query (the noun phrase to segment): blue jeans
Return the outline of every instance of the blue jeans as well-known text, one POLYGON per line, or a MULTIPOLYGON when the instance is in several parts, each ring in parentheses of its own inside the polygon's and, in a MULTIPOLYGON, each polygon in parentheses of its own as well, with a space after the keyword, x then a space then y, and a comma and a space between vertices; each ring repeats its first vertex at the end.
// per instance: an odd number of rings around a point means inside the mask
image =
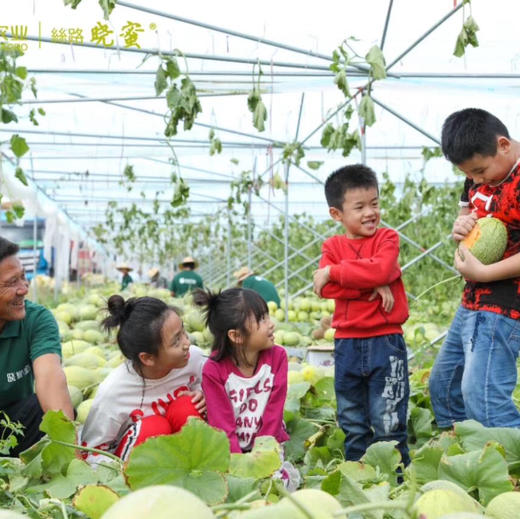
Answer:
POLYGON ((473 418, 487 427, 520 427, 520 415, 511 397, 517 381, 516 361, 520 351, 520 322, 493 312, 468 310, 460 306, 456 313, 444 343, 436 358, 429 380, 431 400, 438 427, 449 427, 455 422, 473 418))
POLYGON ((345 445, 345 459, 355 461, 360 459, 371 444, 380 441, 396 440, 405 466, 410 462, 407 444, 407 410, 409 394, 409 387, 406 346, 401 334, 392 334, 367 338, 335 339, 335 388, 337 403, 339 425, 346 434, 345 445))

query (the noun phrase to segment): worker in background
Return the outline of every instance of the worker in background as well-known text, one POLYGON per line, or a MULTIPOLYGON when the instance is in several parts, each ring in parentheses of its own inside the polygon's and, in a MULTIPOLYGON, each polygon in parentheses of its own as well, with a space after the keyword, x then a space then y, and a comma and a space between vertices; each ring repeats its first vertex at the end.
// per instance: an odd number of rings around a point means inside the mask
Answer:
POLYGON ((115 268, 123 274, 123 276, 121 282, 121 290, 125 290, 128 286, 129 284, 133 282, 133 278, 131 277, 129 273, 134 269, 126 264, 122 264, 118 266, 115 268))
POLYGON ((280 306, 280 298, 274 284, 263 277, 254 273, 249 267, 245 266, 234 272, 233 276, 237 279, 237 284, 243 288, 247 288, 256 291, 266 302, 274 301, 279 308, 280 306))
POLYGON ((203 279, 195 270, 198 266, 198 262, 190 256, 186 256, 179 265, 180 271, 174 277, 170 285, 172 296, 177 297, 182 297, 186 292, 191 291, 197 288, 203 288, 203 279))
POLYGON ((160 276, 160 272, 159 268, 156 267, 152 268, 148 271, 148 276, 150 279, 150 286, 154 287, 155 288, 168 288, 168 284, 167 280, 164 276, 160 276))

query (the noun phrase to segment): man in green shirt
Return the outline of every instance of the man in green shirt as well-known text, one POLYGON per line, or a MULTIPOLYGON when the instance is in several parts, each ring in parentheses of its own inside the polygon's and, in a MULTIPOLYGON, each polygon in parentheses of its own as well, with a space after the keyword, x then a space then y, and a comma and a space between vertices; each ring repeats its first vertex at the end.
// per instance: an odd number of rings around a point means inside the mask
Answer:
POLYGON ((128 286, 129 284, 133 282, 133 278, 131 277, 129 273, 133 270, 132 268, 125 264, 120 265, 115 268, 120 271, 123 275, 121 282, 121 290, 125 290, 128 286))
POLYGON ((278 293, 274 284, 261 276, 255 274, 252 270, 247 267, 242 267, 233 274, 237 281, 239 286, 256 291, 266 302, 274 301, 279 308, 280 306, 280 299, 278 293))
POLYGON ((181 271, 175 275, 170 285, 170 290, 173 297, 182 297, 186 292, 191 291, 197 288, 203 288, 203 279, 195 270, 199 264, 190 256, 183 259, 179 266, 181 271))
MULTIPOLYGON (((0 237, 0 410, 6 413, 13 422, 19 422, 24 426, 23 437, 18 437, 18 445, 10 451, 9 456, 15 456, 39 440, 43 435, 39 428, 43 413, 49 410, 61 410, 72 420, 74 416, 64 372, 61 366, 61 347, 58 326, 50 311, 40 305, 25 300, 28 290, 28 285, 22 265, 17 255, 19 249, 16 244, 0 237)), ((0 426, 0 434, 4 433, 0 426)))

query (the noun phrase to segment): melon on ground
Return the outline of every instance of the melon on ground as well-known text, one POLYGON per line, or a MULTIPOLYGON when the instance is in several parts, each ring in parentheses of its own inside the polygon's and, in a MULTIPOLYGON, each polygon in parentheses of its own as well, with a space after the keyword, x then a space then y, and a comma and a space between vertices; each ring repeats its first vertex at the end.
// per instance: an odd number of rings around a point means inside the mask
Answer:
POLYGON ((169 485, 152 485, 129 493, 114 504, 103 514, 102 519, 142 519, 146 518, 161 519, 183 518, 198 519, 211 519, 215 517, 210 508, 199 498, 189 491, 182 488, 169 485))
POLYGON ((488 504, 486 508, 486 516, 495 519, 517 519, 520 515, 520 492, 511 491, 509 492, 505 492, 494 497, 488 504))
POLYGON ((471 231, 462 242, 474 256, 486 265, 497 262, 502 259, 507 245, 507 230, 504 224, 496 218, 489 217, 479 218, 471 231))
POLYGON ((439 519, 447 514, 462 512, 469 512, 476 513, 480 512, 480 506, 470 496, 459 491, 443 488, 436 488, 426 492, 417 499, 413 506, 414 517, 426 519, 439 519))

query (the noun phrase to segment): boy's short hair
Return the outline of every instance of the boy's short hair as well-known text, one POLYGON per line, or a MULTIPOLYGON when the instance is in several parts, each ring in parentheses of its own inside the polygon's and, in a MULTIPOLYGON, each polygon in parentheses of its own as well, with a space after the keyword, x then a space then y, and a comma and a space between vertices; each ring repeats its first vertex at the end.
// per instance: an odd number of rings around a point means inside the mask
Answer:
POLYGON ((470 159, 476 154, 484 156, 494 156, 497 152, 497 137, 502 136, 510 138, 507 128, 497 117, 482 109, 468 108, 452 113, 445 121, 442 128, 441 145, 443 153, 448 160, 454 164, 460 164, 470 159))
POLYGON ((0 236, 0 261, 2 261, 6 258, 14 255, 19 252, 19 247, 17 244, 10 241, 0 236))
POLYGON ((374 188, 378 189, 378 184, 377 177, 374 171, 365 165, 359 164, 356 164, 343 167, 333 172, 326 180, 324 189, 327 202, 329 207, 334 207, 341 210, 343 204, 345 192, 351 189, 376 187, 374 188))

